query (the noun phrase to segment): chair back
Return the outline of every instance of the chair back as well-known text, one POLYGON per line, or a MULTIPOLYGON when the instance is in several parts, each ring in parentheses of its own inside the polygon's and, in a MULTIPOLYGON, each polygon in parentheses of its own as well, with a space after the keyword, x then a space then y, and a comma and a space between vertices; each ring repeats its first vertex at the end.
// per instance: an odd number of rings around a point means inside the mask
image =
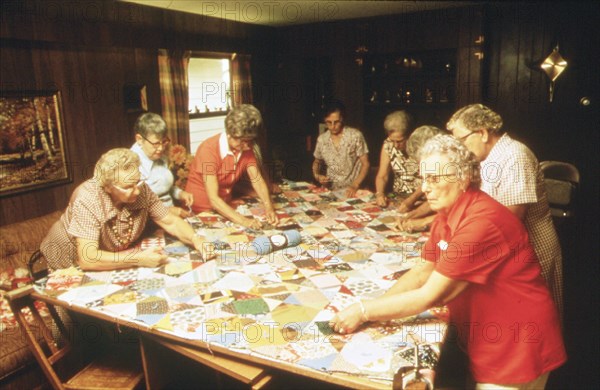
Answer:
POLYGON ((580 175, 578 169, 572 164, 566 162, 554 161, 541 161, 540 168, 543 173, 548 199, 553 217, 558 218, 572 217, 574 214, 574 201, 580 180, 580 175))

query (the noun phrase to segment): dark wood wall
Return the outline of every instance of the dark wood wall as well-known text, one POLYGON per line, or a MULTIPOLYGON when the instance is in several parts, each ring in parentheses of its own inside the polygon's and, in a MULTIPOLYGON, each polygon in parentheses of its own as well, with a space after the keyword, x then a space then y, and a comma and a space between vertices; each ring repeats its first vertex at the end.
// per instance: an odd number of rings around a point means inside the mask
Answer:
MULTIPOLYGON (((271 29, 217 19, 110 1, 19 1, 2 1, 0 55, 1 78, 0 88, 4 90, 24 90, 57 89, 61 92, 69 156, 69 165, 73 173, 73 183, 11 196, 0 199, 0 224, 8 224, 64 208, 73 189, 93 174, 93 166, 102 153, 114 147, 130 147, 133 141, 132 125, 139 113, 127 113, 124 107, 123 86, 127 84, 146 84, 149 110, 160 113, 161 105, 157 59, 157 48, 182 48, 202 51, 223 52, 239 52, 253 55, 258 65, 256 79, 262 81, 261 69, 269 69, 271 29)), ((256 104, 264 106, 260 100, 256 104)))
MULTIPOLYGON (((363 84, 363 68, 357 61, 357 49, 364 46, 368 51, 365 55, 393 54, 418 50, 433 51, 451 49, 457 52, 458 69, 456 106, 481 99, 480 71, 481 63, 473 54, 482 49, 475 42, 482 33, 483 7, 473 6, 435 11, 312 24, 280 28, 277 33, 277 73, 273 76, 283 92, 279 100, 273 102, 278 107, 277 128, 283 129, 280 141, 286 151, 287 165, 304 180, 311 180, 312 148, 316 141, 322 109, 327 100, 334 98, 342 100, 347 107, 346 123, 362 130, 369 145, 371 165, 378 166, 379 150, 384 137, 383 116, 399 107, 378 108, 374 112, 365 112, 363 84)), ((408 110, 416 117, 418 125, 429 124, 444 126, 446 118, 437 114, 421 115, 425 118, 439 117, 436 123, 420 120, 419 115, 424 109, 407 106, 408 110)), ((455 104, 450 104, 439 111, 447 113, 453 111, 455 104)))

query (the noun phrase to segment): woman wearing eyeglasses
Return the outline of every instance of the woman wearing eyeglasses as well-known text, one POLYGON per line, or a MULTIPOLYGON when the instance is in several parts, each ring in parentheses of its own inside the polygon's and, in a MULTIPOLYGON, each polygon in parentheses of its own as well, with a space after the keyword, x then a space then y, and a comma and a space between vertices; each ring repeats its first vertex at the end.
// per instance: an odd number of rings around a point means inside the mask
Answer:
POLYGON ((166 123, 160 115, 153 113, 143 113, 136 121, 134 125, 135 137, 136 141, 131 148, 140 158, 141 162, 140 167, 142 178, 148 185, 154 193, 156 193, 165 206, 169 207, 172 213, 183 218, 190 216, 190 212, 174 205, 174 199, 181 201, 188 209, 193 203, 193 195, 181 189, 174 185, 174 177, 169 168, 169 162, 166 153, 171 140, 166 136, 167 128, 166 123))
POLYGON ((434 306, 447 305, 450 313, 450 328, 456 330, 459 346, 467 354, 469 370, 476 388, 502 388, 531 389, 544 388, 549 372, 562 365, 566 360, 558 312, 542 275, 540 264, 530 243, 525 225, 510 210, 480 190, 479 165, 474 155, 458 140, 448 135, 437 135, 422 147, 420 171, 423 181, 422 187, 431 207, 438 214, 432 225, 430 236, 422 251, 423 260, 406 273, 383 295, 375 299, 360 301, 337 313, 329 322, 334 330, 342 334, 353 332, 367 321, 382 321, 402 318, 420 313, 434 306))
POLYGON ((253 145, 263 124, 261 114, 257 108, 249 104, 242 104, 232 109, 225 118, 225 131, 207 139, 199 145, 190 169, 186 190, 194 195, 193 211, 198 213, 203 211, 214 210, 231 221, 248 228, 258 229, 262 228, 262 222, 252 217, 247 217, 237 212, 232 205, 232 191, 235 184, 241 181, 245 173, 249 183, 263 203, 265 211, 265 220, 270 224, 276 224, 278 219, 270 197, 270 192, 266 182, 262 175, 262 170, 253 150, 253 145))
POLYGON ((199 250, 203 258, 208 259, 209 250, 203 238, 196 236, 194 230, 186 221, 171 213, 142 179, 139 169, 140 159, 133 151, 123 148, 118 148, 105 153, 96 164, 93 178, 86 181, 76 188, 63 215, 53 226, 41 244, 40 249, 51 269, 67 268, 74 265, 79 265, 81 269, 95 271, 140 267, 155 267, 164 263, 167 257, 161 248, 156 247, 143 250, 135 248, 148 221, 152 220, 165 231, 199 250))
POLYGON ((393 189, 394 193, 407 196, 413 193, 417 187, 418 183, 415 179, 418 172, 418 164, 408 156, 406 148, 407 141, 412 131, 412 117, 405 111, 396 111, 388 114, 384 121, 384 126, 387 136, 382 146, 380 154, 380 162, 377 175, 375 180, 376 194, 376 201, 379 206, 383 207, 387 206, 387 199, 385 193, 389 178, 390 171, 393 172, 393 189))

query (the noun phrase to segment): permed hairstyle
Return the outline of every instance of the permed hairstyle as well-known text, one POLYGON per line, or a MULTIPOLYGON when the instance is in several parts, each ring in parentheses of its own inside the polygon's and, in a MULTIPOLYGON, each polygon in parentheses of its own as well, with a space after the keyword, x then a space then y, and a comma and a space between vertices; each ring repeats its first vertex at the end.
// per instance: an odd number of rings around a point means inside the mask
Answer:
POLYGON ((102 155, 95 166, 94 174, 94 178, 101 187, 105 187, 114 183, 119 179, 119 170, 124 170, 128 171, 134 168, 138 171, 140 164, 140 160, 137 154, 130 149, 122 148, 116 148, 109 151, 102 155))
POLYGON ((480 173, 480 168, 479 163, 474 154, 469 151, 464 144, 450 135, 443 134, 437 135, 427 141, 421 149, 420 154, 421 160, 433 155, 439 154, 448 157, 449 163, 459 168, 459 175, 461 179, 468 179, 470 183, 470 187, 479 188, 481 182, 480 173))
POLYGON ((503 122, 501 116, 486 106, 479 104, 471 104, 460 109, 451 117, 447 124, 447 130, 452 131, 458 124, 462 124, 468 131, 477 131, 485 129, 490 133, 501 134, 503 122))
POLYGON ((407 136, 411 134, 412 128, 412 118, 410 114, 403 110, 395 111, 387 115, 384 121, 383 126, 388 136, 392 133, 399 132, 403 135, 407 136))
POLYGON ((243 104, 232 109, 227 115, 225 119, 225 126, 227 134, 233 137, 238 137, 257 138, 259 131, 263 124, 261 115, 258 109, 252 105, 248 104, 243 104))
POLYGON ((335 112, 339 112, 342 119, 344 119, 346 114, 346 110, 345 106, 342 102, 338 100, 334 100, 334 101, 329 102, 324 109, 323 114, 323 118, 325 118, 335 112))
POLYGON ((135 133, 140 135, 146 138, 151 135, 155 135, 161 138, 164 136, 167 130, 167 125, 163 118, 159 115, 154 113, 149 112, 143 114, 139 116, 134 124, 133 128, 135 133))
POLYGON ((447 132, 434 126, 425 125, 419 127, 413 131, 409 138, 407 142, 406 149, 408 154, 413 160, 418 161, 420 160, 419 152, 423 145, 431 138, 437 135, 442 134, 447 134, 447 132))

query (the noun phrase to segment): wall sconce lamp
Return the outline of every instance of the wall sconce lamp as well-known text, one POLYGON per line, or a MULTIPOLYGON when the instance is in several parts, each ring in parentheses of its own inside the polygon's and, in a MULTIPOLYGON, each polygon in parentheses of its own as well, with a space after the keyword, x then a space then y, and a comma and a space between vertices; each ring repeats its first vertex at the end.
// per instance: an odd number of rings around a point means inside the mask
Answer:
POLYGON ((546 73, 550 80, 549 93, 549 102, 552 102, 554 93, 555 81, 566 68, 567 66, 567 61, 563 58, 559 52, 559 48, 558 43, 550 55, 542 62, 540 66, 542 70, 546 73))

